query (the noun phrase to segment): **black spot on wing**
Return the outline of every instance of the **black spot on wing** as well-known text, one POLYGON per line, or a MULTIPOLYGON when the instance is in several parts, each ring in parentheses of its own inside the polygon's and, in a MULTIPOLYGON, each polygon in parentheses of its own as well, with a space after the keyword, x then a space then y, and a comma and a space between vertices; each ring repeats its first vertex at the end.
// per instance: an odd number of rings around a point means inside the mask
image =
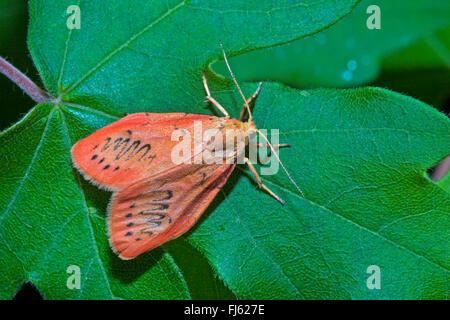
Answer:
POLYGON ((153 214, 154 211, 161 211, 165 210, 169 208, 169 204, 165 204, 161 203, 160 204, 156 204, 150 203, 151 206, 140 212, 139 213, 144 215, 147 214, 153 214))

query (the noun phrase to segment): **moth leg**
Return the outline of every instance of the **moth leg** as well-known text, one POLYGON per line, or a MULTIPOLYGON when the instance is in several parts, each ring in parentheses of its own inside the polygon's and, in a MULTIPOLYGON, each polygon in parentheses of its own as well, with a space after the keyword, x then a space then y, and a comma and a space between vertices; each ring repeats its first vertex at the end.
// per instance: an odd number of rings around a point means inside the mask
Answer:
MULTIPOLYGON (((271 146, 275 149, 277 149, 287 147, 291 147, 291 145, 289 144, 275 144, 271 146)), ((256 143, 257 148, 269 148, 269 145, 266 143, 256 143)))
MULTIPOLYGON (((260 82, 255 92, 251 97, 247 99, 247 103, 249 106, 255 102, 261 90, 263 83, 264 82, 260 82)), ((246 105, 244 102, 240 115, 240 121, 242 121, 245 117, 247 114, 247 110, 246 105)))
MULTIPOLYGON (((259 149, 270 148, 269 144, 267 143, 251 143, 250 147, 254 147, 255 146, 259 149)), ((276 150, 281 149, 279 148, 291 147, 291 145, 289 144, 275 144, 271 146, 276 150)), ((271 154, 267 155, 270 156, 270 155, 271 154)))
POLYGON ((284 205, 285 202, 278 196, 265 185, 263 183, 260 177, 252 163, 250 162, 248 158, 244 158, 245 163, 248 165, 251 172, 255 178, 259 187, 263 189, 267 192, 278 201, 282 204, 284 205))
POLYGON ((229 115, 222 105, 218 102, 211 96, 209 88, 207 84, 206 75, 204 70, 203 73, 203 82, 204 88, 206 92, 206 96, 207 100, 214 104, 222 113, 227 118, 229 118, 229 115))

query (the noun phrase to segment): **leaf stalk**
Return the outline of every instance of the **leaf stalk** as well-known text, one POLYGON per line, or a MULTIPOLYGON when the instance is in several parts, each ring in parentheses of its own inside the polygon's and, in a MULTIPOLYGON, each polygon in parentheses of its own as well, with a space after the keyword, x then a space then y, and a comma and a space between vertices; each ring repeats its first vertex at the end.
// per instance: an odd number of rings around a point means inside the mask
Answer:
POLYGON ((40 88, 30 79, 23 73, 2 57, 0 57, 0 72, 7 77, 18 86, 36 102, 39 103, 50 102, 51 98, 49 94, 40 88))

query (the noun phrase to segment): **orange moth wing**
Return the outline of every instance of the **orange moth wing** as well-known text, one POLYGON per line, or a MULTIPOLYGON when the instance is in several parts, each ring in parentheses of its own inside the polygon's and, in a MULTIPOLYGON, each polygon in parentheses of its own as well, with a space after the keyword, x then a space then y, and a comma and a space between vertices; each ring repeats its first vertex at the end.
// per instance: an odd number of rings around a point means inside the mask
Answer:
POLYGON ((110 245, 117 254, 123 259, 131 259, 183 234, 193 226, 212 201, 220 189, 226 182, 236 164, 212 164, 210 165, 180 165, 150 178, 138 182, 121 191, 114 194, 110 205, 108 223, 110 245))
POLYGON ((116 191, 122 190, 135 182, 168 170, 175 166, 171 159, 171 150, 179 141, 172 141, 171 136, 174 129, 181 128, 189 131, 193 136, 193 129, 194 121, 202 121, 203 128, 216 127, 220 118, 212 116, 181 113, 135 113, 127 116, 99 130, 76 143, 72 148, 71 153, 73 162, 85 178, 106 189, 116 191))

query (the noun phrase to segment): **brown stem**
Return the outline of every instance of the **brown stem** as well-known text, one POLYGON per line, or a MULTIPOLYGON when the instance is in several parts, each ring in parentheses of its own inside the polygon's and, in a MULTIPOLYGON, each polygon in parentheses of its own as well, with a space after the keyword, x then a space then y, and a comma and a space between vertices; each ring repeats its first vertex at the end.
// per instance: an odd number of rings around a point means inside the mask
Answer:
POLYGON ((438 164, 434 170, 431 178, 432 178, 433 181, 437 181, 441 179, 446 175, 449 170, 450 166, 450 156, 448 156, 438 164))
POLYGON ((37 85, 24 74, 4 59, 5 58, 0 57, 0 73, 2 73, 6 76, 17 85, 26 93, 37 103, 41 103, 50 101, 50 95, 37 86, 37 85))

